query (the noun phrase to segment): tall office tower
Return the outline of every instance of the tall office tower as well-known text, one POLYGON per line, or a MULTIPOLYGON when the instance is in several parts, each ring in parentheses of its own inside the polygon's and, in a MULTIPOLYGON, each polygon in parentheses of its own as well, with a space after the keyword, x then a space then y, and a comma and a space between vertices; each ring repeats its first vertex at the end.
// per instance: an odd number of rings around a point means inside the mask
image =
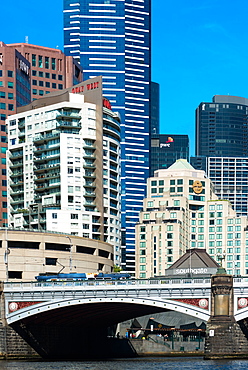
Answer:
POLYGON ((206 249, 210 256, 218 262, 219 256, 224 257, 223 264, 229 274, 248 275, 248 252, 247 248, 248 242, 248 220, 246 216, 238 216, 228 200, 219 199, 214 192, 213 184, 204 171, 196 170, 185 159, 180 159, 167 169, 155 171, 154 177, 148 178, 147 196, 144 200, 143 209, 140 213, 140 220, 136 227, 136 278, 147 278, 166 274, 165 270, 169 267, 190 248, 199 248, 206 249))
POLYGON ((150 131, 151 135, 155 135, 160 133, 160 87, 158 83, 152 82, 151 83, 151 96, 150 100, 151 116, 151 127, 150 131))
POLYGON ((121 142, 122 212, 123 268, 132 272, 135 268, 135 224, 139 218, 139 211, 142 206, 142 202, 146 192, 146 179, 149 175, 149 155, 150 109, 151 53, 151 0, 91 0, 81 0, 76 2, 72 0, 64 0, 64 43, 65 53, 74 57, 84 67, 84 77, 89 78, 102 74, 104 96, 109 99, 112 106, 121 113, 121 142))
POLYGON ((4 227, 7 226, 7 205, 6 162, 6 153, 7 142, 5 121, 8 116, 16 112, 16 108, 25 105, 38 98, 54 90, 60 90, 74 85, 82 81, 82 68, 74 61, 72 57, 67 57, 61 50, 37 46, 24 43, 16 44, 6 44, 0 41, 0 99, 1 143, 1 152, 0 156, 1 160, 0 167, 1 178, 0 187, 0 225, 4 227))
POLYGON ((154 171, 161 169, 165 169, 171 166, 176 160, 181 158, 185 159, 189 162, 189 139, 188 135, 178 135, 168 134, 170 135, 162 134, 152 134, 151 138, 150 169, 150 176, 154 176, 154 171))
POLYGON ((19 108, 18 113, 7 118, 9 140, 8 161, 8 198, 9 226, 16 228, 61 232, 109 242, 114 246, 114 262, 120 266, 121 241, 120 184, 120 121, 119 114, 112 111, 109 101, 102 96, 101 76, 65 90, 52 93, 43 98, 39 99, 24 107, 19 108))
POLYGON ((248 110, 248 99, 240 97, 221 95, 215 95, 212 103, 202 102, 196 110, 196 156, 208 156, 235 157, 248 156, 247 134, 248 110))

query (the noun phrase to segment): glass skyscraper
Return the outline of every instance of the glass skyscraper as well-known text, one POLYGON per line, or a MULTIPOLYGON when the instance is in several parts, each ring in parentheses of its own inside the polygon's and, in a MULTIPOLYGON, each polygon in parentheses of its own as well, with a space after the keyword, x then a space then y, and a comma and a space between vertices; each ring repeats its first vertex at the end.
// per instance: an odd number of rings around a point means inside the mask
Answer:
POLYGON ((202 102, 196 110, 196 156, 207 156, 229 157, 248 156, 248 147, 247 143, 248 133, 248 99, 240 97, 224 95, 215 95, 212 102, 202 102))
POLYGON ((71 55, 82 64, 85 80, 102 74, 103 80, 103 95, 109 99, 113 109, 119 111, 121 118, 121 153, 122 220, 123 268, 130 271, 135 271, 135 225, 139 218, 139 212, 142 206, 143 199, 146 194, 146 180, 149 175, 150 113, 151 50, 151 0, 80 0, 76 2, 71 0, 64 0, 64 49, 66 55, 71 55))

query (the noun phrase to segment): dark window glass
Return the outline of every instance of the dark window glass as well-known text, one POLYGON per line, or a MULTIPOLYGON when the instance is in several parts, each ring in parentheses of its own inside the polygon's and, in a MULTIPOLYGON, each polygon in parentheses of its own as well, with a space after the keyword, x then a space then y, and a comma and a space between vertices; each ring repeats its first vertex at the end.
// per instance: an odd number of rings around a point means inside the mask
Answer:
POLYGON ((36 55, 34 54, 32 54, 32 66, 36 66, 36 55))
POLYGON ((41 68, 43 68, 43 60, 42 56, 39 55, 38 58, 38 64, 40 65, 37 65, 41 68))
POLYGON ((49 57, 45 57, 45 68, 48 69, 49 69, 49 57))
POLYGON ((56 59, 54 58, 52 58, 52 70, 56 70, 56 59))
POLYGON ((13 77, 13 71, 9 71, 9 69, 7 75, 9 77, 13 77))
POLYGON ((50 82, 46 82, 45 85, 47 88, 50 88, 50 82))
POLYGON ((56 74, 52 74, 52 79, 56 79, 56 74))
POLYGON ((36 76, 37 75, 37 71, 33 70, 32 71, 32 76, 36 76))
POLYGON ((52 88, 56 89, 56 83, 52 83, 52 88))
POLYGON ((35 85, 37 85, 37 80, 32 80, 32 84, 35 85))

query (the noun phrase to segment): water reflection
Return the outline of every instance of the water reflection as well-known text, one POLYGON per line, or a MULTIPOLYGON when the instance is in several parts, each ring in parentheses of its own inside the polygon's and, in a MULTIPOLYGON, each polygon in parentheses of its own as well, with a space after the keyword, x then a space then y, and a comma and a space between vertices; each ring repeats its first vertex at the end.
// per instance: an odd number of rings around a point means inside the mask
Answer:
POLYGON ((180 368, 180 370, 241 370, 248 368, 248 360, 217 361, 206 361, 201 358, 175 358, 153 357, 148 358, 122 359, 117 360, 97 361, 74 361, 76 362, 66 361, 62 362, 58 361, 54 362, 38 361, 0 361, 0 370, 63 370, 65 369, 72 370, 129 370, 133 369, 138 370, 159 370, 163 369, 170 370, 175 370, 176 368, 180 368))

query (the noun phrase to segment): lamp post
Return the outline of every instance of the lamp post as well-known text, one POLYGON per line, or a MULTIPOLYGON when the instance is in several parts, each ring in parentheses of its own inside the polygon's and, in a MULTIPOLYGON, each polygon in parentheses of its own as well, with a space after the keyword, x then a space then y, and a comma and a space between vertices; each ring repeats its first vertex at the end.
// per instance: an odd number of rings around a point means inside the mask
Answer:
POLYGON ((72 245, 71 238, 68 236, 65 237, 68 238, 70 243, 70 247, 69 252, 70 252, 69 263, 69 270, 71 274, 72 272, 72 245))
POLYGON ((220 268, 219 266, 217 274, 218 273, 224 273, 225 275, 226 271, 225 268, 223 266, 223 260, 225 260, 226 254, 226 253, 224 250, 222 254, 219 252, 217 254, 218 261, 220 261, 220 268))

